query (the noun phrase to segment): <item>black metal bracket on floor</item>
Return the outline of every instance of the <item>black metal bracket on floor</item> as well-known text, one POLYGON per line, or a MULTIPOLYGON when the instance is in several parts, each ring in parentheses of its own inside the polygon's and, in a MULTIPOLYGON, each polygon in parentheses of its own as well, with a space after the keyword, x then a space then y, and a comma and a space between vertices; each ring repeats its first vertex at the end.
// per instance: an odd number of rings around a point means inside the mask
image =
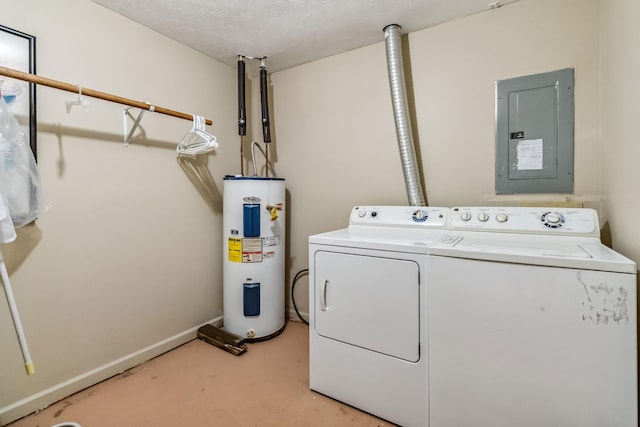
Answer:
POLYGON ((210 323, 199 328, 197 332, 197 337, 206 342, 222 349, 232 354, 237 355, 243 354, 247 349, 244 338, 235 335, 216 327, 210 323))

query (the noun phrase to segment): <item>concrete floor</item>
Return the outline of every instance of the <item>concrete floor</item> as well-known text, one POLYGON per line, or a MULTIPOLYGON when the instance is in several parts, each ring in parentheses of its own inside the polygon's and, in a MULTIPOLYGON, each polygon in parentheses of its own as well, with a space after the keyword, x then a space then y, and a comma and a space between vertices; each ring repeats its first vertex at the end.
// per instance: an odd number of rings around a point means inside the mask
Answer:
POLYGON ((299 322, 289 322, 282 334, 268 341, 250 344, 247 352, 240 356, 235 356, 197 339, 156 358, 54 404, 45 409, 10 424, 9 427, 46 427, 66 422, 76 422, 85 427, 141 427, 188 426, 193 427, 226 426, 393 426, 387 422, 309 390, 308 326, 299 322))

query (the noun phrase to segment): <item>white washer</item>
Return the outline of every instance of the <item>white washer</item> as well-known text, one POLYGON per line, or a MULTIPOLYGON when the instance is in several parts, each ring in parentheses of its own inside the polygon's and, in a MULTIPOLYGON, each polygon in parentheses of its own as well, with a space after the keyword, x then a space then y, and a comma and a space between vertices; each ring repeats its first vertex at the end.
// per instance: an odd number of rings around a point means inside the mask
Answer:
POLYGON ((310 387, 314 390, 385 419, 406 426, 423 426, 428 424, 429 411, 428 394, 428 325, 426 276, 428 246, 445 235, 446 208, 385 206, 381 207, 357 207, 352 210, 348 228, 309 237, 310 317, 310 387))
POLYGON ((491 208, 455 208, 450 211, 447 237, 431 247, 428 266, 429 298, 429 367, 430 423, 431 427, 452 426, 593 426, 637 427, 637 315, 636 264, 600 243, 597 213, 588 209, 491 208))

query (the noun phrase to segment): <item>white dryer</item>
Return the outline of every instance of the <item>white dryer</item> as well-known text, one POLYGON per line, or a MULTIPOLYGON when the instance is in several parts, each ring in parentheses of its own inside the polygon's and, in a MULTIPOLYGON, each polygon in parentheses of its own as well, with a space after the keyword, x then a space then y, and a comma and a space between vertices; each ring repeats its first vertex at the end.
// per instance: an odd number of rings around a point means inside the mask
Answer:
POLYGON ((637 305, 636 264, 600 243, 599 224, 595 211, 587 209, 475 208, 452 208, 446 237, 431 247, 428 266, 429 366, 430 426, 435 427, 462 426, 492 427, 539 426, 637 427, 637 305))
POLYGON ((383 206, 379 207, 356 207, 352 210, 348 228, 309 237, 310 319, 310 387, 314 390, 385 419, 406 426, 424 426, 428 424, 429 411, 428 392, 428 325, 426 276, 428 247, 443 236, 448 210, 444 208, 383 206))

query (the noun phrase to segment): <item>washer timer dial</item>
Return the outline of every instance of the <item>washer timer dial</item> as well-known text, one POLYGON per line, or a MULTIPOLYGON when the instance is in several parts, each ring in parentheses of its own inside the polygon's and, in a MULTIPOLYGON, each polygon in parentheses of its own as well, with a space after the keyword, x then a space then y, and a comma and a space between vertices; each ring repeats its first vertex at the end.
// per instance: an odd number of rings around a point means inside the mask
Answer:
POLYGON ((565 220, 564 216, 559 213, 555 212, 545 212, 541 217, 541 221, 545 227, 556 229, 561 228, 564 224, 565 220))

